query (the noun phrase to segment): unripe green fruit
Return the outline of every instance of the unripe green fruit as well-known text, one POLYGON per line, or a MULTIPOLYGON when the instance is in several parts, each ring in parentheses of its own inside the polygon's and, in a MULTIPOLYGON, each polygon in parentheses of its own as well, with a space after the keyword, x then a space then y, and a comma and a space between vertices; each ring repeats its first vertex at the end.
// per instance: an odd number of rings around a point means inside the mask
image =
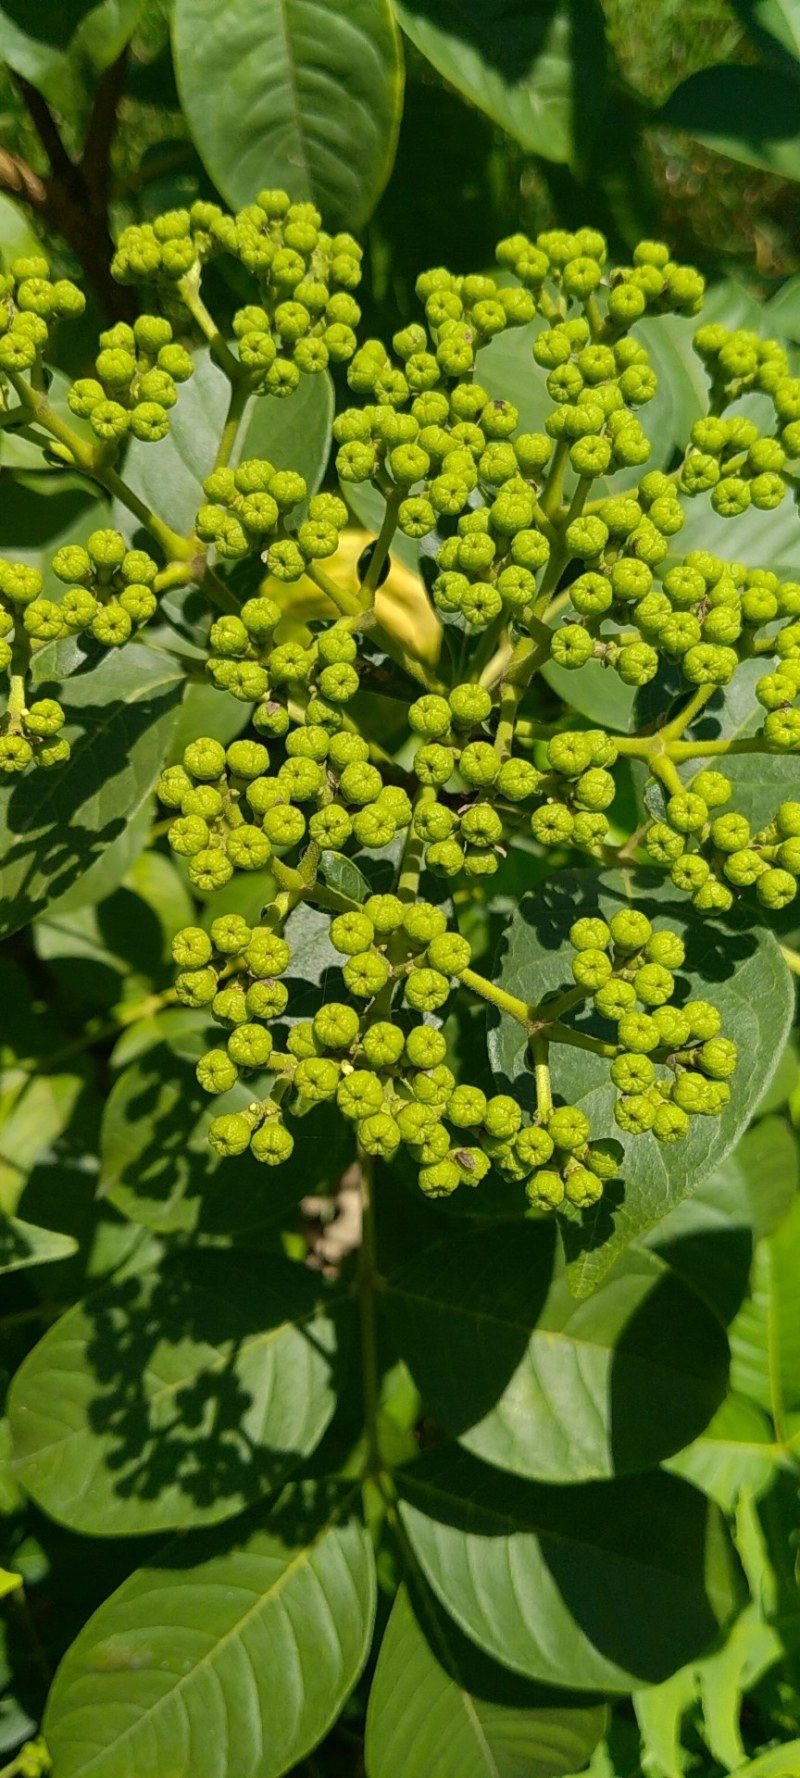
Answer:
POLYGON ((526 1197, 531 1208, 535 1210, 550 1211, 558 1208, 565 1198, 565 1184, 560 1174, 552 1170, 540 1169, 531 1176, 526 1185, 526 1197))
POLYGON ((558 1107, 551 1113, 547 1122, 547 1131, 556 1147, 569 1152, 582 1148, 588 1139, 590 1127, 588 1118, 577 1107, 571 1106, 558 1107))
POLYGON ((431 1026, 420 1025, 413 1028, 407 1035, 405 1041, 406 1056, 413 1067, 424 1069, 434 1068, 442 1064, 447 1053, 447 1044, 443 1033, 431 1026))

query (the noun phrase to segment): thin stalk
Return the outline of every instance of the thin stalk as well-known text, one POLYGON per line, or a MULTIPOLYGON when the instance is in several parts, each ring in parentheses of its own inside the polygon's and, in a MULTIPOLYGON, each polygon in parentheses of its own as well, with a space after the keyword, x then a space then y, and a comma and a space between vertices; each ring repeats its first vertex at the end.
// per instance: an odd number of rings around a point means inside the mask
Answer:
POLYGON ((531 1048, 534 1067, 534 1075, 538 1115, 545 1121, 553 1112, 553 1103, 549 1061, 549 1048, 547 1036, 541 1033, 533 1038, 531 1048))
POLYGON ((379 1387, 379 1370, 375 1300, 375 1282, 377 1270, 377 1254, 374 1206, 374 1185, 372 1157, 359 1148, 360 1185, 362 1224, 356 1286, 360 1318, 363 1399, 367 1448, 366 1473, 373 1477, 382 1469, 378 1435, 379 1387))
POLYGON ((365 575, 361 585, 362 594, 368 594, 368 604, 372 605, 382 570, 388 556, 390 548, 397 526, 397 515, 404 493, 402 489, 394 488, 387 498, 382 525, 365 575))
POLYGON ((196 271, 185 275, 178 284, 178 291, 187 309, 210 346, 215 360, 232 382, 244 381, 244 370, 240 362, 232 353, 200 295, 199 276, 196 271))
POLYGON ((470 968, 461 972, 459 979, 464 986, 502 1012, 513 1018, 527 1029, 531 1027, 535 1009, 470 968))
POLYGON ((240 378, 232 384, 227 413, 214 464, 215 469, 227 467, 233 454, 241 425, 251 394, 250 386, 240 378))

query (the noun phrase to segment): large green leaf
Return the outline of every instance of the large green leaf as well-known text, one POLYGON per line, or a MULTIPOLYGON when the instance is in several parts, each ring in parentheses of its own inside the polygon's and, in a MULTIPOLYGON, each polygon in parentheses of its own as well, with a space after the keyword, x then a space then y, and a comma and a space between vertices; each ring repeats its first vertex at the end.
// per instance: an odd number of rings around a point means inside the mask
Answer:
POLYGON ((603 101, 604 41, 602 13, 592 0, 577 8, 560 0, 478 0, 393 0, 396 17, 414 44, 447 81, 515 138, 525 150, 555 162, 576 163, 578 151, 586 146, 603 101))
POLYGON ((208 1252, 135 1278, 113 1282, 63 1317, 37 1345, 16 1374, 9 1408, 18 1477, 41 1506, 60 1522, 89 1535, 133 1535, 218 1522, 275 1487, 299 1459, 314 1449, 334 1411, 337 1383, 351 1326, 351 1304, 301 1266, 277 1256, 264 1256, 250 1269, 208 1252))
POLYGON ((98 664, 60 678, 60 651, 45 650, 37 663, 40 693, 47 688, 60 698, 67 715, 66 734, 73 746, 67 764, 26 775, 4 792, 0 806, 0 854, 4 861, 4 903, 0 919, 0 936, 15 931, 73 883, 123 831, 154 785, 175 721, 184 679, 175 663, 140 644, 104 655, 98 664))
POLYGON ((800 1318, 797 1311, 797 1287, 800 1274, 800 1198, 773 1234, 758 1243, 754 1260, 751 1294, 731 1327, 732 1379, 734 1387, 770 1414, 779 1440, 787 1438, 786 1416, 800 1409, 800 1318))
POLYGON ((683 130, 700 142, 733 159, 792 180, 800 179, 800 122, 798 118, 797 85, 788 75, 764 68, 720 63, 690 75, 652 117, 657 125, 683 130))
POLYGON ((795 276, 786 280, 764 307, 764 317, 768 324, 785 337, 795 342, 800 341, 800 277, 795 276))
POLYGON ((702 1495, 678 1479, 655 1472, 639 1477, 560 1488, 539 1485, 496 1472, 453 1446, 441 1446, 398 1475, 403 1522, 428 1581, 459 1627, 490 1656, 529 1678, 596 1691, 624 1692, 660 1680, 699 1654, 736 1604, 735 1568, 721 1517, 702 1495))
POLYGON ((754 1404, 743 1397, 731 1394, 725 1400, 704 1433, 684 1450, 670 1460, 668 1469, 696 1485, 727 1512, 734 1510, 740 1493, 745 1490, 755 1498, 768 1486, 782 1455, 775 1443, 772 1429, 766 1417, 754 1404))
POLYGON ((77 1243, 72 1237, 39 1227, 13 1217, 1 1216, 0 1221, 0 1274, 68 1257, 77 1250, 77 1243))
MULTIPOLYGON (((572 984, 568 928, 579 914, 602 913, 606 918, 632 901, 646 909, 656 929, 668 927, 683 936, 688 957, 681 975, 692 995, 711 999, 721 1013, 725 1032, 739 1044, 742 1060, 733 1081, 730 1104, 719 1118, 694 1118, 690 1134, 682 1142, 663 1146, 651 1134, 623 1137, 613 1125, 614 1092, 605 1059, 567 1044, 554 1046, 552 1054, 553 1084, 558 1098, 584 1108, 596 1136, 618 1134, 626 1149, 618 1188, 608 1188, 598 1208, 577 1225, 564 1226, 571 1276, 578 1294, 590 1291, 622 1249, 691 1193, 709 1171, 720 1163, 741 1135, 778 1062, 793 1014, 795 990, 773 935, 700 916, 656 872, 596 875, 588 870, 555 878, 521 901, 504 935, 496 977, 504 988, 531 1004, 572 984)), ((489 1032, 490 1053, 495 1073, 526 1093, 531 1087, 524 1027, 504 1014, 489 1032)), ((608 1038, 611 1028, 599 1022, 596 1027, 608 1038)))
POLYGON ((368 1652, 375 1607, 374 1566, 370 1541, 356 1514, 355 1490, 332 1482, 293 1489, 247 1528, 177 1539, 113 1593, 84 1627, 59 1669, 48 1702, 45 1731, 55 1770, 64 1778, 126 1778, 148 1770, 162 1778, 279 1778, 321 1740, 357 1681, 368 1652))
MULTIPOLYGON (((178 531, 189 532, 203 498, 202 483, 213 467, 230 398, 230 382, 204 349, 197 353, 195 373, 181 389, 166 438, 154 444, 130 443, 125 460, 124 479, 140 499, 178 531)), ((292 468, 304 475, 312 492, 319 485, 327 461, 333 410, 333 392, 329 377, 325 373, 304 376, 294 394, 282 402, 269 397, 252 398, 240 431, 235 462, 252 456, 267 457, 279 468, 292 468)), ((136 524, 124 506, 116 506, 113 521, 130 535, 136 524)))
POLYGON ((580 1482, 649 1467, 689 1442, 707 1423, 724 1395, 727 1379, 727 1343, 721 1325, 692 1292, 651 1255, 630 1249, 587 1302, 576 1303, 563 1274, 554 1273, 554 1238, 550 1227, 500 1224, 491 1229, 467 1232, 425 1250, 387 1280, 387 1298, 399 1351, 436 1419, 473 1454, 502 1469, 542 1482, 580 1482))
POLYGON ((223 196, 235 207, 250 203, 263 186, 288 187, 292 198, 316 202, 330 228, 354 228, 366 221, 391 171, 402 99, 402 65, 398 36, 387 0, 349 0, 346 8, 331 0, 226 0, 176 0, 174 27, 176 71, 183 105, 198 152, 223 196))
POLYGON ((559 1778, 583 1768, 604 1731, 604 1707, 559 1696, 514 1677, 482 1656, 425 1593, 417 1610, 406 1589, 400 1587, 383 1639, 368 1704, 365 1749, 368 1778, 559 1778))
POLYGON ((793 1201, 798 1184, 798 1156, 796 1139, 785 1120, 770 1115, 750 1128, 719 1168, 702 1180, 697 1188, 641 1239, 658 1253, 728 1325, 741 1305, 748 1288, 754 1238, 777 1227, 793 1201))

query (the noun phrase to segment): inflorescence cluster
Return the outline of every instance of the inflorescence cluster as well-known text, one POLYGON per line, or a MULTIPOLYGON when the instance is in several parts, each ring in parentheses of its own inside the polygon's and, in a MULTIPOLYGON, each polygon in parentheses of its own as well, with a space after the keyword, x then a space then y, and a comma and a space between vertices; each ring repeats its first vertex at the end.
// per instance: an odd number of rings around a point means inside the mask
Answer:
POLYGON ((385 343, 359 337, 360 248, 348 234, 327 235, 315 208, 268 191, 234 217, 205 202, 123 231, 113 272, 147 291, 148 312, 101 335, 93 373, 70 386, 71 426, 48 401, 42 368, 53 324, 81 312, 82 295, 39 259, 14 262, 0 289, 0 419, 106 490, 150 536, 147 552, 109 528, 56 552, 51 591, 32 566, 0 561, 0 666, 11 678, 0 740, 0 767, 10 774, 68 759, 65 710, 55 698, 30 696, 40 650, 70 636, 82 656, 121 646, 155 616, 165 589, 198 584, 208 596, 207 674, 212 685, 250 708, 250 730, 228 746, 201 734, 158 781, 171 845, 201 897, 225 886, 237 871, 268 871, 273 892, 256 927, 231 914, 182 930, 175 942, 178 1000, 211 1013, 224 1034, 197 1067, 202 1087, 223 1096, 253 1079, 253 1102, 214 1118, 209 1137, 217 1152, 279 1162, 292 1152, 291 1120, 333 1100, 366 1153, 388 1159, 404 1144, 431 1196, 479 1182, 491 1169, 522 1183, 533 1208, 590 1207, 619 1167, 620 1143, 592 1132, 581 1108, 555 1102, 547 1057, 557 1043, 583 1043, 608 1060, 619 1130, 675 1142, 695 1117, 723 1111, 737 1057, 711 1004, 686 998, 682 939, 635 909, 572 924, 572 987, 527 1007, 480 975, 443 899, 456 879, 491 877, 516 837, 546 853, 611 864, 618 761, 638 760, 649 772, 648 812, 626 855, 659 866, 700 911, 725 912, 743 889, 774 910, 793 899, 800 874, 800 802, 783 801, 757 832, 735 808, 735 779, 719 768, 738 753, 800 754, 800 584, 703 550, 679 551, 687 500, 702 500, 722 519, 777 507, 797 485, 790 466, 800 458, 800 384, 780 343, 718 325, 700 325, 693 340, 708 377, 708 409, 673 468, 647 469, 652 446, 642 419, 659 383, 636 323, 661 314, 699 315, 704 281, 657 242, 640 242, 629 265, 609 267, 605 239, 594 229, 507 238, 497 249, 498 277, 425 271, 416 284, 421 314, 385 343), (231 382, 229 417, 188 538, 125 483, 125 446, 163 440, 199 335, 231 382), (314 493, 297 470, 235 451, 242 418, 256 396, 290 397, 305 375, 334 371, 341 399, 333 427, 336 488, 314 493), (512 1096, 456 1083, 442 1026, 456 985, 521 1021, 531 1042, 538 1101, 530 1118, 512 1096), (550 663, 575 675, 592 662, 637 691, 663 679, 667 714, 622 735, 571 716, 542 721, 537 677, 550 663), (447 638, 440 678, 378 619, 375 600, 396 530, 421 544, 431 601, 447 638), (327 910, 345 995, 306 1020, 293 1014, 287 921, 303 900, 327 910), (527 430, 514 403, 491 395, 491 359, 478 356, 507 329, 529 329, 532 373, 546 394, 540 428, 527 430), (389 756, 363 716, 361 682, 388 655, 407 705, 408 745, 389 756), (336 559, 361 483, 382 495, 385 519, 354 593, 336 576, 336 559), (706 705, 717 711, 740 667, 755 661, 759 720, 746 735, 704 740, 695 726, 706 705), (357 850, 366 872, 376 854, 397 864, 394 889, 354 901, 325 885, 324 856, 357 850), (252 294, 220 329, 201 293, 205 266, 227 256, 252 294), (312 586, 328 616, 299 623, 291 609, 299 585, 312 586), (770 403, 769 429, 730 407, 753 390, 770 403), (569 1021, 578 1006, 614 1029, 589 1039, 569 1021))

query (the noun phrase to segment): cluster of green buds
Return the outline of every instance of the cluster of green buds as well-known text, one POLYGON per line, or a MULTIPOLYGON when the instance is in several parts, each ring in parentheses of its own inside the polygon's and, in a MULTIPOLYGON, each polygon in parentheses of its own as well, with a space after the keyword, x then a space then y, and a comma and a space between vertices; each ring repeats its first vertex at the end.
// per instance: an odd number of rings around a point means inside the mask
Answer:
POLYGON ((291 728, 286 706, 274 701, 271 734, 283 735, 280 764, 275 762, 262 739, 240 739, 225 748, 212 737, 201 737, 185 748, 182 764, 166 768, 158 783, 158 795, 166 807, 181 811, 169 827, 168 840, 174 852, 188 859, 188 874, 193 886, 205 892, 222 887, 237 870, 263 869, 273 856, 293 851, 307 838, 320 848, 340 851, 352 838, 359 846, 373 850, 387 847, 400 829, 408 828, 412 811, 410 799, 402 786, 384 783, 379 769, 369 762, 369 745, 357 734, 346 729, 335 732, 313 720, 291 728))
POLYGON ((284 191, 263 190, 256 200, 232 216, 213 203, 198 200, 190 208, 173 210, 155 218, 152 224, 131 225, 122 232, 111 270, 121 283, 159 285, 164 302, 178 312, 187 310, 203 334, 209 336, 208 317, 198 292, 203 265, 220 255, 232 256, 254 280, 256 300, 239 308, 233 317, 234 346, 229 349, 232 363, 255 391, 285 398, 296 390, 303 372, 313 374, 350 360, 356 349, 360 309, 352 294, 360 282, 362 248, 348 232, 331 235, 322 229, 322 217, 311 203, 292 203, 284 191))
POLYGON ((685 946, 679 935, 667 928, 655 931, 648 917, 632 908, 615 913, 608 922, 598 916, 582 916, 571 926, 569 938, 576 953, 571 970, 582 1001, 590 1000, 598 1016, 616 1026, 618 1043, 609 1047, 612 1055, 610 1074, 619 1095, 615 1104, 615 1119, 622 1131, 637 1135, 651 1130, 660 1142, 672 1143, 687 1135, 691 1115, 720 1115, 731 1095, 727 1082, 737 1066, 737 1046, 720 1034, 721 1018, 712 1004, 698 999, 678 1004, 679 986, 674 972, 685 962, 685 946))
POLYGON ((12 259, 8 271, 0 275, 0 407, 6 408, 5 391, 23 373, 28 373, 40 362, 54 325, 61 319, 76 319, 84 313, 85 299, 82 291, 68 279, 52 279, 48 260, 44 256, 36 255, 12 259))
MULTIPOLYGON (((301 579, 309 564, 335 555, 349 516, 344 502, 333 492, 313 495, 302 517, 292 524, 289 515, 308 500, 306 479, 293 470, 277 470, 268 459, 246 459, 235 470, 227 467, 215 470, 203 484, 206 501, 196 516, 197 537, 215 550, 219 559, 237 561, 251 554, 260 555, 274 579, 289 583, 301 579)), ((227 654, 242 659, 248 640, 226 650, 218 645, 218 638, 226 633, 218 630, 211 636, 212 655, 227 654)))
POLYGON ((139 315, 132 327, 122 321, 100 335, 94 377, 80 377, 71 386, 67 398, 71 413, 88 421, 95 438, 116 447, 128 433, 142 442, 159 442, 169 431, 169 411, 178 400, 178 386, 192 377, 195 367, 191 353, 174 339, 170 321, 156 314, 139 315))
POLYGON ((718 770, 706 769, 694 776, 687 790, 675 791, 665 802, 664 819, 651 823, 644 837, 647 850, 655 863, 668 865, 670 877, 677 888, 690 895, 693 905, 702 911, 726 912, 732 907, 736 891, 753 888, 762 908, 778 911, 795 899, 800 871, 800 802, 782 801, 772 821, 754 833, 747 818, 741 813, 723 810, 733 793, 732 781, 718 770))
MULTIPOLYGON (((344 960, 341 979, 348 1000, 327 1000, 311 1020, 293 1018, 289 987, 281 979, 291 968, 291 948, 274 924, 253 928, 238 915, 221 916, 205 929, 186 927, 174 939, 177 998, 186 1005, 207 1009, 228 1034, 197 1063, 198 1082, 211 1094, 224 1095, 249 1076, 270 1075, 266 1096, 213 1120, 208 1137, 220 1156, 236 1155, 249 1148, 258 1159, 274 1165, 290 1156, 294 1141, 288 1123, 333 1100, 365 1153, 387 1160, 404 1146, 419 1169, 419 1186, 429 1196, 447 1196, 461 1185, 477 1186, 494 1168, 501 1177, 520 1182, 532 1210, 589 1209, 618 1170, 622 1149, 611 1137, 593 1138, 588 1117, 579 1106, 546 1104, 528 1121, 515 1097, 456 1082, 441 1024, 455 983, 474 984, 469 943, 449 927, 445 910, 424 900, 403 903, 394 893, 378 893, 330 920, 330 942, 344 960)), ((674 931, 656 931, 644 915, 632 909, 615 914, 608 924, 599 917, 582 917, 571 928, 576 989, 567 993, 565 1009, 591 1000, 598 1015, 616 1025, 618 1042, 604 1046, 617 1095, 614 1118, 624 1132, 672 1143, 686 1135, 694 1115, 717 1115, 725 1108, 737 1059, 735 1046, 721 1035, 717 1009, 699 999, 679 1005, 675 972, 684 961, 684 946, 674 931)), ((554 1041, 570 1041, 570 1029, 550 1021, 554 1041)))

